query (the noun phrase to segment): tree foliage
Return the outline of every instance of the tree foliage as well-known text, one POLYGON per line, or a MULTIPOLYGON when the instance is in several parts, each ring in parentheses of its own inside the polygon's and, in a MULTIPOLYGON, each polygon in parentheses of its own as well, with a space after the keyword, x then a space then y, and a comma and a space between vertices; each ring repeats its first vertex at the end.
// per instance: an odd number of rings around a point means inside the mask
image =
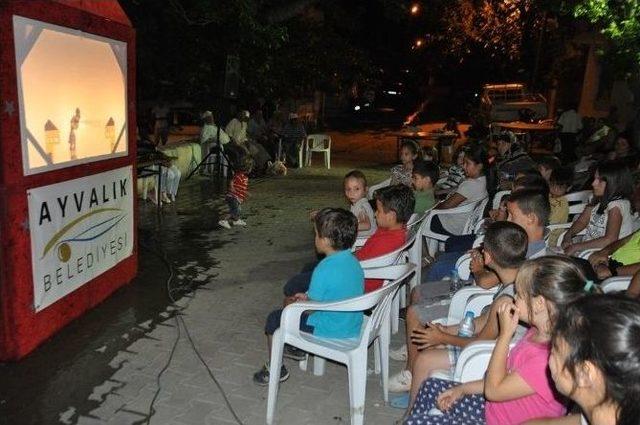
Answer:
POLYGON ((624 77, 633 72, 637 72, 640 67, 640 2, 636 0, 579 0, 573 4, 574 17, 587 19, 591 23, 597 26, 600 30, 610 41, 610 46, 602 52, 606 57, 608 66, 617 77, 624 77))
POLYGON ((338 0, 200 0, 121 0, 138 32, 138 68, 141 94, 147 98, 156 98, 160 95, 206 103, 221 96, 227 54, 240 57, 241 95, 247 99, 260 96, 284 98, 290 96, 310 95, 314 89, 346 85, 371 73, 373 67, 370 52, 359 43, 362 17, 372 3, 400 0, 357 0, 346 2, 338 0))

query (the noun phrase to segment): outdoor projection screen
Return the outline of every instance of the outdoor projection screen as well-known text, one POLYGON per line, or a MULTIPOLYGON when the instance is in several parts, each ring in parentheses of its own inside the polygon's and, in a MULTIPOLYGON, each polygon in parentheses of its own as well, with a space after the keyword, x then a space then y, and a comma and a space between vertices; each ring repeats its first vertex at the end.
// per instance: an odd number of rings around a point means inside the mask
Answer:
POLYGON ((126 90, 127 74, 126 43, 18 16, 13 16, 24 175, 29 175, 119 156, 127 155, 127 101, 126 90))

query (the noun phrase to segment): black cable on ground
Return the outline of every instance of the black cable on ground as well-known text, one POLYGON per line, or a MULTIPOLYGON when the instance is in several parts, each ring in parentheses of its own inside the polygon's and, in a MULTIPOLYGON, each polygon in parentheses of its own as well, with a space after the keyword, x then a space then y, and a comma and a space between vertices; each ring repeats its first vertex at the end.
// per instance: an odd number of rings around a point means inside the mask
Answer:
MULTIPOLYGON (((149 407, 149 415, 145 422, 149 424, 152 416, 155 411, 153 407, 161 389, 160 383, 160 379, 162 375, 168 368, 173 358, 180 336, 180 323, 182 324, 188 339, 194 352, 207 371, 208 374, 220 392, 228 408, 238 425, 244 425, 231 404, 225 391, 204 359, 196 347, 195 343, 192 338, 183 317, 182 318, 181 313, 187 306, 180 308, 174 317, 176 321, 177 331, 177 336, 175 340, 167 362, 158 375, 157 382, 158 387, 149 407)), ((166 254, 156 238, 156 245, 160 251, 159 253, 139 240, 140 245, 160 258, 164 263, 169 271, 169 275, 166 282, 166 287, 170 301, 175 304, 177 300, 173 297, 173 291, 181 289, 181 287, 175 288, 170 287, 174 277, 174 272, 173 267, 166 254)))

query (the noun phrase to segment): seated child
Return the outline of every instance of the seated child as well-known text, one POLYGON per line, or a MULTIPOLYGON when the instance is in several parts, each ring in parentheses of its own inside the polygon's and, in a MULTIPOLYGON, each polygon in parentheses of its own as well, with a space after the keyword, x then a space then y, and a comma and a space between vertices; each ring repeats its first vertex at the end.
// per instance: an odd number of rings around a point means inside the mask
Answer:
POLYGON ((537 163, 537 169, 541 176, 549 183, 550 177, 552 172, 561 166, 561 162, 557 157, 549 155, 541 158, 537 163))
MULTIPOLYGON (((377 230, 354 255, 360 261, 371 259, 391 252, 401 247, 406 241, 406 225, 412 214, 415 202, 412 190, 408 187, 400 184, 392 186, 383 187, 375 192, 376 206, 376 215, 377 230)), ((311 272, 307 270, 294 276, 285 284, 283 292, 285 296, 284 303, 286 304, 294 300, 295 294, 308 291, 310 282, 311 272)), ((369 292, 379 288, 384 281, 377 279, 366 279, 365 284, 365 292, 369 292)), ((308 269, 313 269, 313 265, 308 269)))
POLYGON ((566 255, 573 255, 580 251, 595 248, 600 249, 617 240, 625 237, 633 232, 633 216, 631 208, 630 197, 633 185, 629 169, 617 161, 602 162, 597 166, 592 185, 593 191, 593 199, 574 222, 566 233, 562 242, 562 247, 566 255), (577 236, 584 230, 584 236, 577 236))
POLYGON ((406 139, 401 142, 400 155, 401 164, 395 166, 391 168, 391 178, 390 185, 402 184, 407 186, 411 186, 411 179, 413 163, 418 157, 420 150, 419 146, 414 140, 406 139))
POLYGON ((421 214, 430 209, 435 205, 434 189, 434 185, 437 180, 438 171, 436 166, 432 163, 424 161, 415 161, 412 173, 412 181, 414 190, 415 204, 414 213, 421 214))
POLYGON ((355 215, 358 220, 358 236, 368 237, 375 232, 376 228, 375 214, 367 197, 367 183, 365 175, 360 170, 353 170, 346 174, 344 178, 344 192, 346 197, 350 204, 350 211, 355 215))
MULTIPOLYGON (((568 222, 569 218, 569 204, 565 195, 572 183, 573 177, 573 173, 571 169, 566 167, 562 167, 554 170, 551 174, 549 180, 549 199, 551 210, 550 209, 549 224, 559 224, 568 222)), ((556 246, 558 238, 566 229, 555 229, 548 235, 548 246, 556 246)))
POLYGON ((465 150, 461 148, 454 154, 455 162, 447 171, 447 177, 445 181, 437 185, 436 192, 443 192, 447 193, 452 191, 456 189, 466 178, 465 173, 463 167, 465 155, 465 150))
MULTIPOLYGON (((528 244, 528 238, 526 232, 518 225, 505 221, 500 221, 489 225, 486 232, 483 249, 472 251, 472 263, 478 263, 479 267, 474 264, 470 268, 477 270, 486 267, 495 272, 499 280, 500 290, 496 295, 495 300, 504 295, 513 298, 514 294, 513 284, 521 264, 525 261, 528 244)), ((402 392, 410 390, 412 379, 412 368, 415 360, 419 353, 417 343, 421 340, 420 336, 416 337, 413 332, 430 334, 426 338, 434 336, 437 330, 421 330, 431 321, 447 315, 449 301, 449 283, 445 281, 445 285, 426 284, 417 286, 412 293, 412 304, 408 308, 406 314, 406 331, 407 345, 403 349, 390 353, 392 358, 400 360, 405 357, 400 354, 403 350, 406 354, 406 368, 390 378, 389 390, 393 392, 402 392), (441 302, 443 294, 446 302, 441 302)), ((481 323, 488 321, 483 316, 475 320, 479 330, 481 323)))
POLYGON ((566 195, 572 183, 573 177, 573 173, 571 169, 567 167, 562 167, 553 171, 549 179, 549 198, 551 210, 548 223, 553 224, 566 223, 569 218, 569 204, 566 195))
MULTIPOLYGON (((319 211, 315 218, 315 245, 317 252, 326 256, 315 268, 307 292, 293 295, 297 301, 313 301, 324 302, 335 301, 363 295, 364 273, 359 263, 350 250, 355 241, 357 232, 357 220, 354 215, 343 209, 326 208, 319 211)), ((301 316, 300 329, 304 332, 311 333, 317 336, 331 338, 351 338, 360 334, 363 312, 329 312, 317 311, 301 316)), ((270 355, 272 334, 279 328, 282 309, 272 311, 267 318, 265 327, 270 355)), ((266 364, 262 369, 254 374, 253 379, 256 384, 266 386, 269 381, 269 368, 266 364)), ((280 382, 287 380, 290 374, 283 364, 280 373, 280 382)), ((290 347, 286 346, 285 352, 290 347)))
POLYGON ((550 372, 558 391, 576 403, 584 416, 576 415, 571 423, 568 418, 556 424, 637 424, 639 420, 638 410, 640 373, 640 303, 634 300, 625 299, 623 295, 594 295, 582 298, 561 311, 553 333, 551 354, 549 361, 550 372))
MULTIPOLYGON (((415 403, 405 424, 418 424, 427 417, 430 410, 437 406, 444 414, 428 422, 434 424, 457 423, 499 425, 512 425, 521 424, 531 419, 559 417, 565 413, 565 407, 561 398, 556 392, 548 372, 551 347, 551 329, 558 315, 572 302, 585 296, 594 290, 593 282, 586 282, 581 269, 570 259, 565 257, 550 256, 528 261, 521 267, 515 282, 516 295, 515 302, 504 302, 496 309, 497 323, 493 337, 483 339, 497 339, 489 365, 484 379, 463 384, 431 378, 414 385, 415 403), (508 348, 519 326, 519 321, 528 324, 530 328, 523 337, 519 339, 513 349, 508 348)), ((424 379, 430 375, 421 375, 424 379)), ((445 366, 441 361, 438 366, 445 366)))
MULTIPOLYGON (((375 194, 377 230, 355 254, 356 258, 361 261, 371 259, 391 252, 401 247, 406 241, 406 225, 414 211, 415 201, 412 190, 405 185, 399 184, 378 189, 375 194)), ((366 279, 365 284, 365 292, 370 292, 381 287, 383 280, 377 279, 366 279)))

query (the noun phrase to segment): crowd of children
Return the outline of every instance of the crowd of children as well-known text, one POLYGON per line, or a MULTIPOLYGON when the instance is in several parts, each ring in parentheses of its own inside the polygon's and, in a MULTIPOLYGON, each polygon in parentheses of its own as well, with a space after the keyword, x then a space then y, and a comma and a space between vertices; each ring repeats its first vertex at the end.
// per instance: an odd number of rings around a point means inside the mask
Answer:
MULTIPOLYGON (((593 166, 592 196, 582 211, 571 217, 570 191, 576 189, 575 171, 550 155, 535 163, 508 137, 502 137, 496 151, 503 161, 490 157, 483 143, 470 143, 454 155, 455 163, 445 172, 423 156, 417 143, 408 140, 401 144, 400 164, 391 170, 390 185, 377 190, 372 199, 367 199, 367 179, 359 169, 345 174, 343 188, 348 208, 325 208, 312 214, 316 250, 321 261, 307 266, 284 285, 284 305, 268 315, 265 326, 269 350, 273 333, 278 329, 283 309, 290 303, 307 300, 325 302, 355 297, 379 289, 384 281, 365 279, 360 263, 404 248, 413 217, 424 217, 432 210, 447 210, 470 204, 506 190, 496 209, 487 207, 482 225, 475 228, 476 234, 463 234, 468 214, 451 213, 433 216, 430 231, 449 236, 445 251, 432 260, 425 280, 412 290, 405 317, 406 345, 390 352, 390 358, 405 362, 404 368, 390 379, 389 390, 401 394, 391 399, 391 405, 406 410, 400 422, 407 424, 586 424, 640 424, 640 301, 640 229, 632 200, 633 181, 629 162, 604 160, 593 166), (446 277, 464 254, 469 253, 469 269, 476 286, 494 290, 493 300, 474 321, 475 334, 462 336, 458 325, 447 326, 433 321, 444 314, 451 296, 446 277), (480 340, 496 342, 483 379, 461 383, 431 377, 436 370, 454 370, 462 349, 480 340), (602 295, 598 283, 611 276, 633 276, 626 295, 602 295), (548 224, 559 225, 549 231, 548 224), (587 249, 592 253, 578 256, 587 249)), ((302 314, 300 330, 323 338, 352 338, 359 334, 365 312, 315 312, 302 314)), ((240 206, 247 196, 249 162, 235 172, 226 197, 230 213, 220 226, 245 225, 240 216, 240 206)), ((269 367, 266 363, 253 377, 255 384, 269 385, 269 367)), ((286 345, 283 356, 296 360, 304 359, 306 353, 286 345)), ((290 377, 284 364, 280 371, 280 382, 290 377)))

